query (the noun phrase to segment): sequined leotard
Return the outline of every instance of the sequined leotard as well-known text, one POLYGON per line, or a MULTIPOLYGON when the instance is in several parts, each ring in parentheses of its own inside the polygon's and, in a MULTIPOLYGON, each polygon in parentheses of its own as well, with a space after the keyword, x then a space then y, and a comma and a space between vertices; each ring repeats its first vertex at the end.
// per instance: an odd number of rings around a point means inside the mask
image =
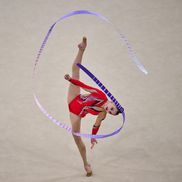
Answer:
POLYGON ((98 115, 100 111, 97 110, 96 107, 100 107, 108 100, 105 94, 100 90, 96 88, 89 86, 78 80, 74 79, 70 79, 69 81, 73 84, 81 87, 84 88, 88 89, 92 91, 91 93, 85 96, 80 94, 73 99, 69 104, 69 111, 81 117, 85 117, 87 113, 93 114, 94 115, 98 115))

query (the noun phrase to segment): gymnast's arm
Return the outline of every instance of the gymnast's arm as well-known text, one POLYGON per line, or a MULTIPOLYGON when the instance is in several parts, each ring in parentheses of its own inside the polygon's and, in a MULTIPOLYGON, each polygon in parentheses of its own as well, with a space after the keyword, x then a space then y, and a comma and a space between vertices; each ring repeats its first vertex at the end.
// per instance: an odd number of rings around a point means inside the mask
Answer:
POLYGON ((91 93, 96 92, 98 92, 98 89, 87 85, 80 81, 75 79, 70 78, 69 81, 73 84, 79 86, 86 91, 91 93))
MULTIPOLYGON (((93 128, 95 128, 99 129, 100 126, 102 122, 106 117, 107 113, 106 111, 103 111, 99 113, 93 126, 93 128)), ((96 133, 91 133, 94 134, 98 134, 96 133)), ((97 131, 98 133, 98 130, 97 131)))
MULTIPOLYGON (((101 123, 105 118, 107 114, 107 112, 105 111, 101 111, 103 112, 100 112, 96 120, 94 125, 93 126, 92 131, 92 135, 96 135, 101 125, 101 123)), ((94 138, 92 138, 91 141, 91 150, 97 142, 98 141, 94 138)))

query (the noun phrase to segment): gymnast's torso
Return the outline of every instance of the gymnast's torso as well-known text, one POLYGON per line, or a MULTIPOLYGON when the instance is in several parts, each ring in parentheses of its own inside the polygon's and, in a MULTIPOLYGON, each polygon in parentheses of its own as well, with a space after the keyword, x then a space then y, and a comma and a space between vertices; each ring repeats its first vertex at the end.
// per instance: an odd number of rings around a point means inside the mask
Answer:
MULTIPOLYGON (((89 94, 84 94, 86 95, 81 94, 77 95, 69 104, 69 108, 70 112, 71 112, 81 117, 84 117, 89 113, 93 115, 98 115, 102 110, 100 107, 105 103, 106 103, 108 99, 107 98, 105 94, 100 90, 96 88, 92 87, 92 90, 93 88, 95 92, 93 92, 89 94)), ((71 81, 72 83, 82 87, 85 88, 89 87, 88 86, 77 80, 71 79, 71 81)))

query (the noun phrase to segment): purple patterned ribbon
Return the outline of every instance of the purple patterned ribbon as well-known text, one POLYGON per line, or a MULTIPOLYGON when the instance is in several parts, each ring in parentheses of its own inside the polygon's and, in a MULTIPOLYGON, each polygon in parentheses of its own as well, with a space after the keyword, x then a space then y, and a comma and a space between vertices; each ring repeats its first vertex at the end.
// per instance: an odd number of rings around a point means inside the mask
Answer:
MULTIPOLYGON (((82 65, 80 64, 78 64, 79 68, 83 70, 86 74, 92 78, 95 82, 106 94, 115 104, 122 114, 123 120, 121 127, 116 130, 113 132, 108 134, 96 135, 86 134, 80 133, 76 133, 72 131, 71 127, 70 127, 65 124, 64 124, 57 120, 46 111, 46 110, 41 104, 34 91, 34 99, 41 112, 48 118, 53 122, 62 128, 66 129, 69 132, 74 134, 75 135, 88 138, 103 138, 112 136, 118 133, 123 127, 125 120, 125 116, 124 109, 114 97, 104 86, 91 72, 82 65)), ((41 55, 46 44, 51 33, 55 26, 63 20, 72 16, 78 15, 85 14, 93 15, 105 21, 106 22, 111 24, 111 22, 106 18, 100 14, 97 13, 92 11, 84 10, 76 10, 78 11, 73 11, 69 13, 64 15, 57 21, 51 26, 46 35, 43 41, 36 57, 36 58, 33 71, 33 80, 35 83, 35 73, 38 62, 41 55)), ((148 74, 147 70, 144 67, 139 61, 136 55, 126 37, 122 34, 115 28, 116 32, 119 34, 121 39, 127 47, 128 51, 129 54, 132 59, 132 60, 143 73, 148 74)), ((32 89, 35 90, 35 89, 36 88, 32 89)))

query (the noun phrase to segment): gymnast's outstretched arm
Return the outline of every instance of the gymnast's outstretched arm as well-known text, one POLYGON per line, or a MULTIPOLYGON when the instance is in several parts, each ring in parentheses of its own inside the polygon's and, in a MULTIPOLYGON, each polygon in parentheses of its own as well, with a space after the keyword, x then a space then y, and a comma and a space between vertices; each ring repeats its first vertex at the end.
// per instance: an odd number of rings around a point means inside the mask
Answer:
POLYGON ((78 80, 74 79, 73 79, 70 77, 69 81, 73 84, 79 86, 86 91, 91 93, 95 92, 99 92, 100 91, 96 88, 89 86, 78 80))

